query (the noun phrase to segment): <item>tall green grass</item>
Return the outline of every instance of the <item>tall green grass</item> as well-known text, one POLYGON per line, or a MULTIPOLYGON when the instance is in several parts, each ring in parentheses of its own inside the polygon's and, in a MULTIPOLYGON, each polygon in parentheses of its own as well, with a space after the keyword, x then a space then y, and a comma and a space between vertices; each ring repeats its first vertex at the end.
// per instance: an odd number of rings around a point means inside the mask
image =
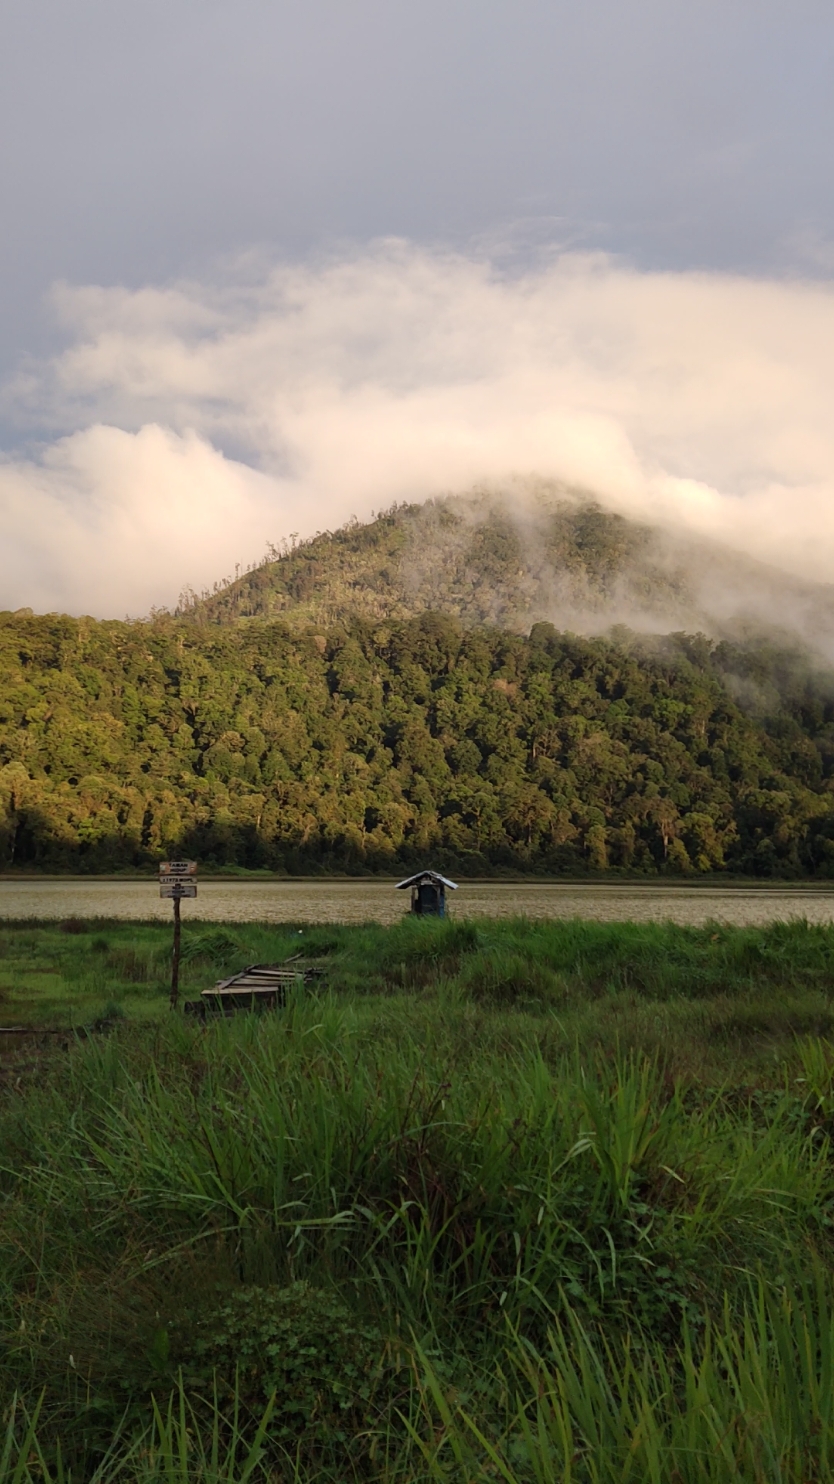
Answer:
MULTIPOLYGON (((293 996, 282 1013, 197 1024, 166 1012, 156 1023, 126 1020, 31 1067, 0 1096, 0 1395, 5 1431, 0 1480, 68 1479, 515 1480, 816 1480, 831 1476, 834 1044, 817 1032, 829 1004, 830 935, 800 925, 739 937, 575 924, 404 924, 401 929, 311 930, 308 953, 331 966, 328 989, 293 996), (675 993, 660 983, 663 949, 675 993)), ((287 956, 292 934, 229 927, 191 936, 193 982, 251 958, 287 956)), ((146 950, 100 923, 93 934, 56 934, 56 952, 86 958, 146 950)))
POLYGON ((511 1398, 505 1428, 491 1433, 466 1405, 452 1403, 426 1360, 423 1399, 435 1425, 429 1440, 412 1431, 433 1477, 472 1481, 498 1477, 508 1484, 562 1484, 573 1480, 595 1484, 652 1483, 723 1484, 727 1481, 781 1481, 799 1484, 831 1478, 834 1461, 834 1320, 828 1276, 819 1274, 813 1284, 773 1295, 760 1283, 738 1315, 726 1311, 696 1339, 685 1326, 681 1344, 671 1352, 657 1345, 610 1341, 590 1331, 574 1313, 555 1323, 542 1350, 516 1339, 505 1352, 511 1398))
MULTIPOLYGON (((698 1076, 706 1059, 727 1069, 736 1047, 746 1068, 751 1065, 751 1039, 764 1046, 800 1034, 834 1035, 834 929, 796 921, 759 928, 685 928, 670 924, 598 923, 579 920, 423 921, 406 917, 394 927, 320 925, 188 924, 183 934, 182 994, 194 998, 218 978, 255 961, 279 961, 300 951, 326 968, 331 989, 338 995, 454 995, 475 1005, 551 1011, 565 1027, 567 1045, 577 1037, 658 1050, 695 1041, 702 1048, 698 1076)), ((66 923, 6 923, 0 933, 0 1023, 70 1026, 87 1024, 117 1011, 132 1019, 162 1019, 167 1011, 170 959, 170 927, 162 923, 120 923, 71 919, 66 923)))
POLYGON ((759 1283, 738 1315, 724 1314, 695 1340, 686 1328, 677 1348, 605 1339, 568 1309, 540 1349, 514 1334, 496 1358, 495 1400, 486 1417, 443 1380, 423 1349, 415 1347, 412 1391, 406 1409, 380 1422, 372 1450, 351 1460, 349 1447, 339 1459, 311 1457, 300 1447, 274 1447, 269 1436, 276 1398, 272 1396, 247 1426, 238 1401, 225 1413, 215 1397, 208 1407, 190 1401, 181 1383, 162 1401, 152 1398, 145 1425, 129 1434, 120 1429, 88 1472, 74 1475, 59 1447, 41 1442, 38 1404, 31 1415, 15 1400, 10 1408, 0 1458, 0 1484, 61 1484, 75 1476, 98 1484, 242 1484, 251 1479, 302 1481, 371 1478, 382 1481, 473 1484, 496 1478, 512 1484, 618 1484, 648 1480, 655 1484, 806 1483, 831 1479, 834 1456, 834 1320, 828 1276, 819 1272, 811 1285, 774 1294, 759 1283))
MULTIPOLYGON (((224 1294, 305 1284, 372 1324, 380 1353, 400 1355, 394 1391, 369 1387, 368 1435, 381 1436, 415 1405, 398 1394, 404 1365, 419 1376, 422 1354, 448 1386, 481 1389, 487 1418, 497 1407, 496 1356, 506 1368, 508 1327, 527 1364, 562 1345, 558 1387, 565 1385, 564 1346, 587 1369, 591 1333, 604 1337, 599 1365, 619 1397, 630 1346, 638 1348, 650 1411, 669 1390, 661 1359, 680 1345, 698 1367, 714 1350, 716 1333, 744 1335, 750 1282, 756 1278, 775 1290, 805 1284, 829 1250, 831 1170, 827 1101, 832 1095, 830 1054, 808 1043, 805 1082, 740 1097, 673 1085, 659 1065, 631 1055, 543 1053, 540 1023, 496 1011, 484 1016, 473 1040, 470 1007, 380 1004, 296 997, 282 1017, 244 1017, 198 1029, 173 1020, 153 1033, 128 1030, 78 1047, 48 1085, 5 1108, 2 1129, 2 1373, 7 1395, 44 1396, 41 1426, 73 1456, 95 1454, 127 1408, 135 1427, 155 1396, 190 1374, 194 1352, 224 1294)), ((474 1447, 469 1411, 455 1412, 459 1446, 474 1447)), ((773 1348, 759 1317, 756 1343, 773 1348)))

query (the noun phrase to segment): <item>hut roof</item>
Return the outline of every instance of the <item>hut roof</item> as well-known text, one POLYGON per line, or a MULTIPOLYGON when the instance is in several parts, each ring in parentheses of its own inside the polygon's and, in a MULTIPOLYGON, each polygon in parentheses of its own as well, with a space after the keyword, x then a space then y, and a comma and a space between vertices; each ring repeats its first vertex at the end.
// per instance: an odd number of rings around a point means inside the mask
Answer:
POLYGON ((403 889, 414 885, 442 883, 442 885, 451 889, 457 889, 457 884, 433 870, 424 870, 398 883, 396 889, 403 889))

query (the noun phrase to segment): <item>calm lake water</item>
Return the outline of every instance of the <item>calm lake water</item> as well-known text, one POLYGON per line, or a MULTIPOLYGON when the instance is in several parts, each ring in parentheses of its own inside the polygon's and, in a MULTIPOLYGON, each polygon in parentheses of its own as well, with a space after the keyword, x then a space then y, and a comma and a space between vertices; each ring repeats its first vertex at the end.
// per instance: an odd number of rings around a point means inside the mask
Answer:
MULTIPOLYGON (((532 883, 464 883, 450 898, 450 912, 456 917, 525 915, 532 918, 582 917, 606 921, 669 921, 694 925, 714 920, 735 924, 757 924, 800 917, 816 923, 834 923, 834 889, 709 887, 532 883)), ((402 916, 408 905, 408 893, 396 891, 390 882, 290 881, 208 881, 199 883, 197 899, 183 902, 183 920, 223 921, 392 922, 402 916)), ((0 880, 0 918, 112 917, 126 919, 171 918, 171 902, 159 899, 156 882, 112 881, 66 878, 34 881, 0 880)))

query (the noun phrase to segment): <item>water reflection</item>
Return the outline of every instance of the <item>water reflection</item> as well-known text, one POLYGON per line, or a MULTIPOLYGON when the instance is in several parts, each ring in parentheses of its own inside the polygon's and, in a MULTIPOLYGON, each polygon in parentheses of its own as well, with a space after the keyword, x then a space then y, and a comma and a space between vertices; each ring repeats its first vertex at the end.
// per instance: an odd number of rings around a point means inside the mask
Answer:
MULTIPOLYGON (((450 915, 460 917, 525 915, 532 918, 582 917, 605 921, 671 921, 694 925, 714 920, 735 924, 756 924, 799 917, 818 923, 834 922, 834 888, 754 888, 533 883, 463 883, 450 900, 450 915)), ((393 882, 292 881, 201 881, 197 900, 183 903, 183 920, 224 921, 395 922, 408 906, 406 894, 395 891, 393 882)), ((156 881, 61 880, 0 881, 0 918, 116 917, 126 919, 171 918, 170 902, 159 900, 156 881)))

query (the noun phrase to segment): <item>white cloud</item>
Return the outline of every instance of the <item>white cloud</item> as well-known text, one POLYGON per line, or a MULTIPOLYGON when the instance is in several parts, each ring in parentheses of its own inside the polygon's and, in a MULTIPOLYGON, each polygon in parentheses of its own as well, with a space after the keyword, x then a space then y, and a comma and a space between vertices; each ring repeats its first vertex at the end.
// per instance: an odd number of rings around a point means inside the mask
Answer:
POLYGON ((138 291, 61 288, 55 298, 72 340, 69 350, 7 391, 17 410, 65 432, 37 458, 0 463, 0 580, 3 604, 119 614, 174 600, 183 583, 208 584, 292 529, 304 535, 391 502, 533 473, 583 487, 616 508, 709 535, 804 576, 834 579, 834 421, 830 408, 834 294, 829 286, 711 275, 638 273, 601 258, 566 256, 523 277, 501 278, 486 263, 390 243, 349 259, 306 268, 279 266, 253 284, 249 267, 239 283, 138 291))
POLYGON ((88 612, 110 616, 141 613, 161 597, 177 596, 184 569, 221 575, 228 573, 236 548, 232 534, 239 530, 248 546, 262 527, 264 507, 273 491, 269 481, 246 466, 229 461, 191 431, 180 436, 150 423, 134 434, 100 424, 56 442, 39 463, 8 463, 0 469, 3 580, 7 606, 25 602, 36 609, 88 612))

